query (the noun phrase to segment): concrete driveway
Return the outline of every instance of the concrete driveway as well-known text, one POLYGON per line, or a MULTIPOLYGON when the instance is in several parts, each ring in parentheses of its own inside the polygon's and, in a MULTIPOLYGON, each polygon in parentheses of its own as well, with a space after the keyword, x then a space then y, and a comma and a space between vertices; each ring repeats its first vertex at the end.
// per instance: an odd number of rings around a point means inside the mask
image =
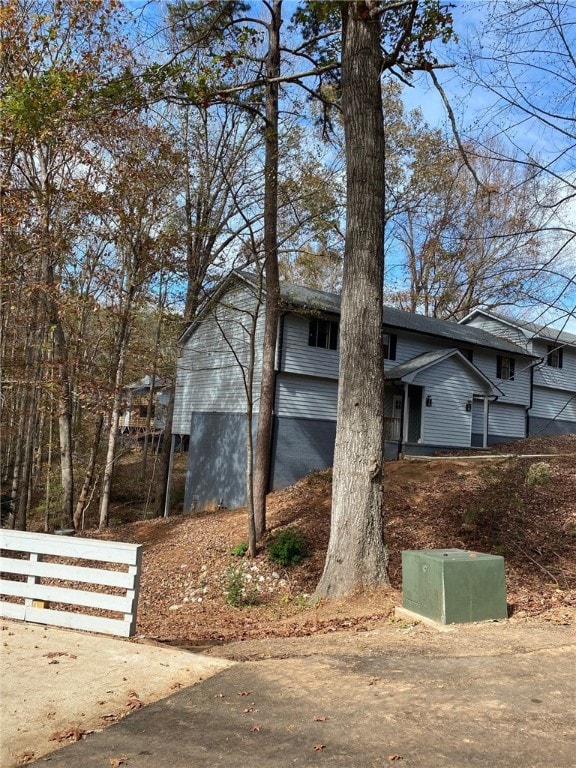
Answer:
POLYGON ((46 754, 81 736, 86 731, 99 730, 122 717, 183 687, 189 686, 229 666, 230 662, 179 650, 132 642, 110 637, 0 619, 0 657, 2 670, 0 694, 0 768, 7 768, 22 764, 46 754))
MULTIPOLYGON (((129 768, 253 768, 277 768, 326 765, 347 768, 368 768, 396 764, 418 768, 474 767, 531 768, 576 768, 576 641, 573 628, 504 623, 460 627, 445 633, 408 625, 385 625, 373 631, 238 644, 217 650, 245 660, 235 664, 169 650, 65 632, 66 645, 42 644, 24 665, 20 677, 35 675, 38 691, 48 681, 63 683, 65 670, 70 669, 67 686, 73 686, 71 710, 59 723, 71 723, 85 709, 80 689, 85 664, 92 667, 91 677, 115 693, 119 705, 135 692, 143 702, 155 696, 152 686, 163 678, 156 691, 170 696, 133 711, 107 728, 48 755, 50 768, 101 768, 120 765, 129 768), (134 655, 140 690, 133 690, 129 657, 134 655), (57 647, 78 657, 46 657, 45 652, 57 647), (116 649, 112 655, 105 655, 109 643, 116 649), (189 687, 172 689, 173 681, 189 687), (202 682, 189 686, 201 675, 202 682)), ((29 734, 39 711, 33 684, 28 683, 21 709, 29 734)), ((27 744, 23 730, 11 743, 20 750, 27 744)), ((35 629, 39 638, 48 640, 54 630, 35 629)), ((63 698, 49 705, 61 716, 63 698)), ((102 712, 110 710, 109 702, 101 705, 102 712)))

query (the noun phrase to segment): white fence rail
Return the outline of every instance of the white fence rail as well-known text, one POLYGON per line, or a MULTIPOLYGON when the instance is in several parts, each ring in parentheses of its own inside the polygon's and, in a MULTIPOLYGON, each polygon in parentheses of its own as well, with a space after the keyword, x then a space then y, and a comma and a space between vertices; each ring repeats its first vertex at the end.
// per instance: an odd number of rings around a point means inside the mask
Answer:
POLYGON ((0 617, 130 637, 135 633, 142 552, 142 545, 0 529, 0 617), (79 585, 90 585, 86 590, 79 585))

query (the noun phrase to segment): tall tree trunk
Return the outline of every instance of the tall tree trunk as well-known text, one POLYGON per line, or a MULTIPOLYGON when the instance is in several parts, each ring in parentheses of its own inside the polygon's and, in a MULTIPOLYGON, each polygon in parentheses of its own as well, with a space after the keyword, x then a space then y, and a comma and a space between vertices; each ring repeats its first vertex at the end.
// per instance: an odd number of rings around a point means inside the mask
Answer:
MULTIPOLYGON (((250 317, 249 330, 249 349, 247 366, 244 375, 244 381, 246 396, 246 467, 246 503, 248 515, 248 555, 253 558, 256 554, 257 534, 254 497, 254 441, 253 436, 254 396, 253 392, 256 351, 256 334, 260 304, 258 303, 257 307, 250 317)), ((261 291, 259 291, 259 301, 261 296, 261 291)))
POLYGON ((124 375, 130 330, 132 304, 131 297, 133 288, 131 288, 127 300, 118 334, 118 343, 116 354, 115 388, 110 420, 106 461, 104 469, 100 502, 99 525, 100 530, 107 528, 109 521, 109 504, 113 472, 116 454, 116 448, 122 400, 122 389, 124 381, 124 375))
POLYGON ((17 527, 26 531, 29 493, 32 482, 32 461, 34 446, 38 439, 37 422, 39 395, 41 389, 46 323, 41 311, 41 303, 37 292, 33 292, 31 297, 30 314, 30 322, 25 343, 24 360, 24 368, 27 372, 26 381, 22 383, 18 397, 17 408, 19 412, 18 426, 14 450, 14 460, 11 492, 12 510, 9 520, 10 528, 17 527))
POLYGON ((20 530, 26 530, 30 498, 34 442, 37 435, 37 418, 38 390, 36 389, 30 394, 30 398, 27 402, 28 410, 25 417, 24 436, 24 442, 22 448, 22 460, 19 475, 19 482, 17 500, 17 505, 15 511, 15 525, 20 530))
POLYGON ((82 487, 78 497, 74 513, 74 529, 79 530, 84 527, 83 522, 84 514, 89 496, 90 491, 94 478, 99 447, 101 439, 104 420, 103 414, 99 414, 96 419, 91 449, 82 487))
MULTIPOLYGON (((150 444, 154 445, 154 422, 155 418, 154 414, 157 397, 155 392, 159 354, 161 340, 162 326, 167 295, 167 289, 163 272, 160 272, 160 279, 158 301, 158 318, 156 327, 153 354, 152 357, 152 368, 150 376, 150 386, 148 396, 146 423, 145 427, 141 473, 142 479, 145 483, 146 477, 148 453, 150 444)), ((166 431, 164 427, 163 435, 166 440, 166 431)), ((170 434, 168 434, 168 441, 170 441, 170 434)), ((159 442, 161 438, 159 434, 158 438, 159 442)))
POLYGON ((48 444, 46 460, 45 506, 44 511, 44 530, 46 533, 50 532, 51 519, 50 508, 51 485, 52 475, 53 438, 53 428, 54 422, 52 408, 49 406, 48 427, 48 444))
POLYGON ((347 169, 347 219, 341 311, 340 358, 337 428, 334 463, 331 529, 325 568, 316 592, 318 596, 337 597, 350 593, 354 589, 386 582, 386 554, 383 538, 383 508, 382 475, 384 435, 383 408, 384 394, 382 328, 384 212, 384 144, 381 83, 380 19, 370 16, 368 2, 350 2, 342 5, 342 97, 347 169))
POLYGON ((68 359, 64 331, 59 316, 54 327, 54 358, 58 372, 58 422, 60 442, 60 457, 62 490, 60 524, 62 529, 73 528, 73 502, 74 488, 72 434, 72 402, 68 372, 68 359))
POLYGON ((50 240, 53 236, 50 220, 50 206, 47 200, 44 215, 44 231, 48 242, 42 255, 42 278, 44 285, 44 298, 46 317, 52 332, 52 344, 57 396, 58 421, 60 445, 60 465, 62 492, 59 524, 62 529, 73 528, 73 498, 74 490, 72 428, 72 402, 69 371, 67 342, 56 296, 58 287, 54 264, 56 260, 50 240))
POLYGON ((170 493, 170 463, 172 452, 172 430, 174 409, 175 391, 175 381, 171 385, 170 399, 166 410, 164 427, 162 433, 162 440, 158 455, 158 468, 156 480, 154 507, 154 512, 155 516, 162 516, 169 505, 167 505, 168 494, 170 493))
POLYGON ((280 33, 282 0, 274 0, 269 27, 269 46, 266 64, 267 87, 266 93, 264 224, 265 289, 266 299, 261 382, 258 423, 254 461, 254 518, 256 538, 261 539, 266 530, 266 497, 269 481, 271 439, 275 390, 275 358, 280 296, 277 229, 278 205, 278 83, 272 80, 280 76, 280 33))

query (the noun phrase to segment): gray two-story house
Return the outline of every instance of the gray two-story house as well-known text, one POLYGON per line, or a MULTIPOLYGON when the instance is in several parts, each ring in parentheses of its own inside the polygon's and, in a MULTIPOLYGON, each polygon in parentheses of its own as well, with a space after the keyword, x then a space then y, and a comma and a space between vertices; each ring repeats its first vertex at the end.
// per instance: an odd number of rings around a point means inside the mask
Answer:
MULTIPOLYGON (((460 324, 408 313, 385 306, 383 313, 386 438, 385 453, 389 460, 405 454, 429 454, 442 449, 467 449, 525 437, 535 415, 533 394, 541 357, 519 339, 493 333, 472 321, 460 324)), ((246 272, 232 272, 182 336, 175 391, 174 433, 190 437, 185 509, 242 505, 245 499, 247 412, 249 403, 253 414, 251 425, 254 434, 258 408, 264 309, 260 283, 254 275, 246 272)), ((336 425, 339 366, 339 295, 283 283, 281 290, 281 313, 276 347, 274 424, 271 454, 270 490, 284 487, 314 470, 332 465, 336 425)))
POLYGON ((509 317, 498 313, 475 310, 462 320, 462 324, 485 330, 494 335, 508 339, 537 359, 532 367, 531 398, 527 410, 527 435, 551 435, 576 433, 576 335, 548 326, 543 326, 509 317))

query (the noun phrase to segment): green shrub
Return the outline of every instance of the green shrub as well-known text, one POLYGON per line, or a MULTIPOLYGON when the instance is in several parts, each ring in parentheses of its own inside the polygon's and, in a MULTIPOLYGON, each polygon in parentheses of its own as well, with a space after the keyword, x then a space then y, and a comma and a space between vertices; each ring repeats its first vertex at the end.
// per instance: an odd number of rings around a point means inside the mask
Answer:
POLYGON ((526 484, 530 486, 534 486, 547 485, 551 480, 551 473, 550 464, 546 462, 539 462, 531 465, 528 469, 526 476, 526 484))
POLYGON ((464 511, 463 515, 464 525, 470 528, 474 528, 479 518, 484 511, 484 509, 480 506, 474 506, 464 511))
POLYGON ((258 592, 256 586, 247 581, 247 573, 242 565, 234 566, 231 565, 227 568, 224 579, 224 589, 227 603, 235 607, 254 605, 258 602, 258 592))
POLYGON ((241 558, 245 556, 248 550, 248 543, 242 542, 235 546, 229 551, 231 555, 237 557, 241 558))
POLYGON ((306 538, 302 532, 294 527, 289 527, 274 534, 267 547, 268 555, 270 560, 283 566, 295 565, 301 563, 304 558, 307 554, 307 543, 306 538))

